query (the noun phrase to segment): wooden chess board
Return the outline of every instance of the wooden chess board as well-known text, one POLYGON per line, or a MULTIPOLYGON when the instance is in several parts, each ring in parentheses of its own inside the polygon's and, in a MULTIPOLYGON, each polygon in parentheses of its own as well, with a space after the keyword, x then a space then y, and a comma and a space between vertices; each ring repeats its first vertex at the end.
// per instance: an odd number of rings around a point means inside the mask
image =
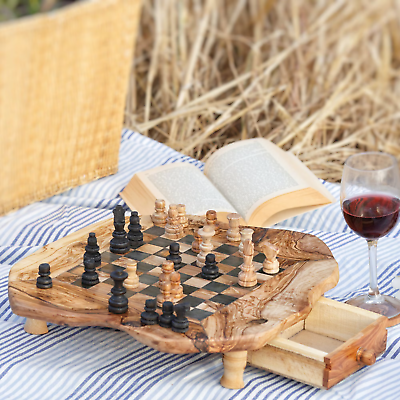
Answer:
POLYGON ((149 216, 141 218, 145 242, 141 247, 122 255, 113 254, 108 250, 113 228, 113 220, 97 223, 44 247, 34 254, 18 263, 11 269, 9 281, 9 298, 13 313, 33 319, 71 326, 105 326, 124 330, 141 342, 161 351, 174 353, 221 352, 258 349, 285 328, 305 318, 314 304, 324 292, 335 286, 338 280, 338 266, 327 246, 316 237, 308 234, 283 230, 254 228, 253 240, 255 244, 254 262, 259 282, 254 288, 243 288, 237 284, 237 275, 242 261, 238 253, 238 244, 226 241, 226 227, 221 223, 221 231, 212 239, 221 276, 213 281, 204 280, 199 276, 201 269, 195 265, 196 254, 192 252, 190 243, 193 239, 193 230, 205 223, 201 217, 191 217, 183 238, 179 240, 183 265, 180 271, 185 296, 181 301, 190 303, 188 318, 190 322, 189 329, 185 334, 176 333, 169 329, 158 326, 140 326, 140 317, 146 299, 155 297, 159 292, 157 285, 160 266, 168 252, 168 246, 172 241, 164 237, 164 228, 153 226, 149 216), (124 263, 137 259, 140 285, 137 289, 128 291, 129 309, 127 313, 119 315, 108 312, 108 301, 112 284, 109 274, 113 269, 124 268, 124 263), (88 289, 82 287, 80 277, 83 271, 83 255, 89 232, 95 232, 102 256, 102 263, 98 270, 100 283, 88 289), (257 247, 265 238, 279 247, 280 274, 273 276, 260 272, 264 256, 257 247), (49 289, 37 289, 36 284, 38 265, 44 262, 50 263, 53 287, 49 289))

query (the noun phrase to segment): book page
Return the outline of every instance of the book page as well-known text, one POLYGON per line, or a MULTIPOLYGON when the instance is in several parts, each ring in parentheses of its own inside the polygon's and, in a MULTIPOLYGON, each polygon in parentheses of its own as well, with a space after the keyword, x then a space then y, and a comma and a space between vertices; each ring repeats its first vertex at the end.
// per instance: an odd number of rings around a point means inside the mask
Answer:
POLYGON ((209 159, 206 164, 205 173, 210 180, 246 220, 249 220, 252 213, 259 205, 273 197, 306 187, 306 183, 299 173, 288 169, 286 164, 287 154, 273 144, 270 150, 264 142, 271 143, 264 139, 251 139, 241 142, 236 142, 220 150, 209 159))
POLYGON ((138 174, 147 187, 159 198, 165 199, 168 207, 171 204, 185 204, 187 214, 203 215, 208 210, 212 209, 218 212, 236 212, 234 208, 197 167, 186 163, 174 163, 155 168, 138 174))

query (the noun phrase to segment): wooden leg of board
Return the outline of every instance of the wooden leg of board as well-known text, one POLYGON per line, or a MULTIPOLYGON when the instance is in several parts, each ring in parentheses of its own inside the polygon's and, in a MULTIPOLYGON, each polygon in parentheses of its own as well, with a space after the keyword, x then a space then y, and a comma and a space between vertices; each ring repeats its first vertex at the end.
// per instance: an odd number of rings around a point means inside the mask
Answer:
POLYGON ((243 374, 246 366, 247 360, 247 351, 238 351, 236 352, 232 352, 224 353, 223 356, 224 373, 220 381, 221 385, 226 388, 231 389, 239 389, 244 387, 243 374))
POLYGON ((48 333, 47 323, 44 321, 35 319, 27 318, 24 327, 24 329, 27 333, 35 335, 45 334, 48 333))

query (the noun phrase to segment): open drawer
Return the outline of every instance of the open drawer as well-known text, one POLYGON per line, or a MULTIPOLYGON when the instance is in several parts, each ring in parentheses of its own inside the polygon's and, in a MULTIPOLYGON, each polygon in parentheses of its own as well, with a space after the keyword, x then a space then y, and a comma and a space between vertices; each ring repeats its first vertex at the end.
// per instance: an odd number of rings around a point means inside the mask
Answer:
POLYGON ((297 323, 283 332, 264 347, 258 350, 248 352, 248 364, 321 388, 329 388, 365 365, 372 365, 375 361, 377 356, 385 350, 387 335, 386 327, 388 321, 386 317, 352 306, 322 297, 315 305, 306 319, 297 323))

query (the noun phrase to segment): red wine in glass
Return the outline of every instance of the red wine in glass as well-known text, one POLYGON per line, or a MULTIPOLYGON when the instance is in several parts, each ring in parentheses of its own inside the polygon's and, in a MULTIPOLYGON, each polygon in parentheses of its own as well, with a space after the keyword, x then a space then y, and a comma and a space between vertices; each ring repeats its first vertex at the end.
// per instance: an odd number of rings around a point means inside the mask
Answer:
POLYGON ((366 239, 377 239, 385 235, 391 231, 398 221, 400 205, 400 199, 388 195, 380 194, 365 194, 344 200, 342 207, 344 217, 349 227, 358 235, 366 239))
POLYGON ((344 217, 349 227, 358 235, 366 239, 368 246, 369 270, 370 281, 368 293, 356 296, 346 302, 349 304, 385 315, 390 319, 400 315, 400 300, 388 295, 381 294, 378 287, 377 250, 378 239, 387 234, 393 229, 399 219, 400 201, 400 181, 399 168, 395 156, 380 152, 366 152, 352 155, 345 161, 341 185, 341 204, 344 217))

